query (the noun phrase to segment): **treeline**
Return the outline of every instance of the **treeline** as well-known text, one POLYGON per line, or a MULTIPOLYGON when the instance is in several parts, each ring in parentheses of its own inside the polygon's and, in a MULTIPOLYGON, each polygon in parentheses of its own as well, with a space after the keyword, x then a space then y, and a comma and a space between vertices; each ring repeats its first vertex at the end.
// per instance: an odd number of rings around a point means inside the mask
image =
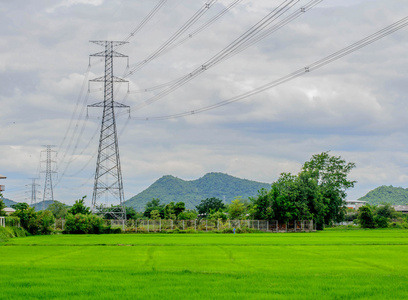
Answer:
MULTIPOLYGON (((244 199, 237 197, 229 205, 216 197, 203 199, 194 209, 187 209, 184 202, 171 202, 167 204, 160 203, 160 199, 153 199, 146 204, 143 213, 136 212, 133 208, 126 207, 126 219, 139 219, 143 218, 189 220, 198 218, 213 219, 239 219, 276 220, 280 222, 287 222, 293 220, 313 220, 317 225, 317 229, 323 229, 324 225, 330 225, 344 220, 346 210, 344 203, 346 196, 346 190, 353 187, 355 183, 347 178, 350 171, 355 167, 355 163, 349 163, 340 157, 331 156, 327 151, 314 156, 302 166, 301 170, 298 174, 282 173, 278 179, 271 186, 271 190, 261 189, 257 196, 244 199)), ((46 234, 51 232, 51 225, 55 223, 55 218, 65 218, 66 222, 64 231, 68 233, 96 233, 109 232, 110 228, 103 227, 103 221, 101 217, 92 215, 90 209, 84 205, 84 198, 77 200, 69 210, 63 203, 55 202, 44 211, 36 212, 25 203, 20 203, 15 206, 17 210, 13 215, 20 218, 22 226, 32 234, 46 234)))

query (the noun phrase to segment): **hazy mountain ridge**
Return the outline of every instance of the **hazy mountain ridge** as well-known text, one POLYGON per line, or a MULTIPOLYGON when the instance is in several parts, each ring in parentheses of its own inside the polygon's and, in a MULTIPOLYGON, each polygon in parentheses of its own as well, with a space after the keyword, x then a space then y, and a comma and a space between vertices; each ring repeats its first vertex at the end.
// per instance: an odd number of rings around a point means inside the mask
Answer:
POLYGON ((368 204, 376 205, 384 203, 389 203, 393 205, 408 205, 408 190, 401 187, 385 186, 380 186, 375 189, 370 191, 364 196, 358 199, 359 200, 368 202, 368 204))
POLYGON ((162 203, 176 202, 183 201, 188 209, 192 209, 204 199, 214 197, 224 200, 225 196, 225 202, 230 203, 236 197, 240 196, 243 198, 247 198, 251 196, 256 196, 258 191, 262 188, 270 189, 271 184, 242 179, 222 173, 209 173, 198 179, 188 181, 169 175, 163 176, 145 190, 125 201, 125 205, 132 207, 139 211, 143 211, 146 203, 153 198, 159 198, 162 203))

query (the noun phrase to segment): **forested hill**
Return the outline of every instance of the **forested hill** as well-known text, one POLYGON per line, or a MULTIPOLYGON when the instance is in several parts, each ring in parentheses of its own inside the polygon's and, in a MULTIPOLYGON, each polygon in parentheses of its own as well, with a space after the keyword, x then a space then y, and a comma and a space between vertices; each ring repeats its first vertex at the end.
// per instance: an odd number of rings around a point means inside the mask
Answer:
POLYGON ((159 179, 148 188, 142 192, 126 201, 124 205, 132 207, 139 211, 143 211, 146 203, 150 201, 154 198, 159 198, 162 203, 177 202, 181 201, 185 203, 187 208, 192 209, 204 199, 214 197, 224 200, 225 196, 225 203, 230 203, 235 197, 240 196, 245 199, 251 196, 256 196, 258 191, 262 188, 270 189, 271 184, 264 183, 238 178, 222 173, 209 173, 201 178, 191 181, 186 181, 170 175, 164 176, 159 179))
POLYGON ((3 198, 3 201, 6 206, 7 207, 11 207, 11 205, 14 205, 18 203, 16 202, 6 198, 3 198))
POLYGON ((383 203, 389 203, 393 205, 408 205, 408 190, 401 187, 385 186, 381 186, 369 192, 364 196, 357 200, 366 201, 370 204, 377 205, 383 203))

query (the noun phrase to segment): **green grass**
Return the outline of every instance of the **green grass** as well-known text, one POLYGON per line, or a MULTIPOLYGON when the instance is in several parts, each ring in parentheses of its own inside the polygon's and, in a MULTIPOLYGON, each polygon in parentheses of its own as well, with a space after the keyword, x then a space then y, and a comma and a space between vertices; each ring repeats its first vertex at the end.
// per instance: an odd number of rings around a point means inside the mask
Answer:
POLYGON ((255 299, 401 299, 408 298, 408 230, 365 230, 339 231, 329 230, 314 233, 250 234, 136 234, 114 235, 63 235, 14 238, 0 245, 0 299, 87 299, 91 298, 98 299, 255 299))

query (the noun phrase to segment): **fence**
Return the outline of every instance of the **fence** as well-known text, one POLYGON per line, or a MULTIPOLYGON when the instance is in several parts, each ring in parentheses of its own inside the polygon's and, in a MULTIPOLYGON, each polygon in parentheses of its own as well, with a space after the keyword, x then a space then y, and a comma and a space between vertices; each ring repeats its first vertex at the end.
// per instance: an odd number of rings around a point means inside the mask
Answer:
POLYGON ((120 220, 107 220, 107 223, 113 227, 120 227, 124 228, 129 232, 158 232, 178 229, 179 230, 203 231, 207 232, 214 231, 222 231, 228 229, 252 229, 265 232, 297 232, 314 231, 316 230, 316 226, 312 220, 296 220, 288 222, 281 222, 274 220, 205 220, 201 219, 191 220, 166 220, 162 219, 156 220, 148 220, 141 219, 137 220, 126 220, 126 225, 120 220))
MULTIPOLYGON (((158 232, 172 230, 189 230, 210 232, 211 231, 222 231, 228 229, 252 229, 265 232, 295 232, 316 231, 316 224, 311 220, 297 220, 286 222, 281 222, 274 220, 205 220, 201 219, 191 220, 148 220, 140 219, 138 220, 105 220, 105 224, 114 227, 121 227, 123 231, 136 232, 158 232)), ((20 226, 18 218, 0 217, 0 226, 20 226)), ((54 226, 54 230, 64 230, 65 220, 63 219, 56 219, 54 226)))
POLYGON ((20 219, 17 217, 0 217, 0 227, 7 227, 5 226, 12 227, 20 227, 20 219))

